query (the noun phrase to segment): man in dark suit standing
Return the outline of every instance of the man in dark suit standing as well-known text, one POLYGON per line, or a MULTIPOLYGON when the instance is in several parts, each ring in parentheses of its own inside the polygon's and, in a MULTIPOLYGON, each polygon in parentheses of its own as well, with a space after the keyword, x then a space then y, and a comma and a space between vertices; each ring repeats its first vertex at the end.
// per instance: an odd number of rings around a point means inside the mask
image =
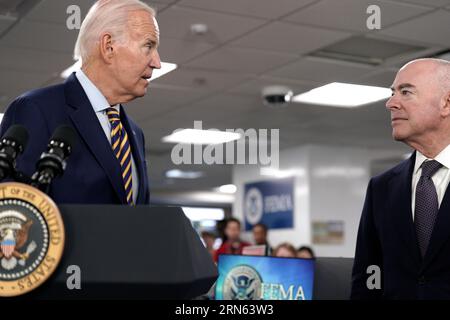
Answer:
POLYGON ((392 134, 394 139, 405 143, 415 150, 411 157, 388 171, 371 179, 368 188, 359 227, 353 272, 351 298, 356 299, 450 299, 450 191, 447 187, 450 179, 450 62, 437 59, 419 59, 406 64, 397 74, 392 87, 392 97, 385 103, 391 114, 392 134), (381 287, 373 288, 374 278, 380 276, 381 287))
POLYGON ((159 30, 154 10, 139 0, 100 0, 93 5, 82 24, 75 49, 75 57, 82 60, 82 68, 68 78, 65 83, 25 93, 12 102, 4 116, 0 132, 2 136, 12 124, 22 124, 27 128, 30 138, 25 153, 18 158, 17 168, 30 176, 35 170, 35 164, 41 154, 45 149, 51 135, 58 126, 64 124, 72 126, 77 133, 77 142, 67 164, 67 168, 62 177, 55 180, 50 191, 50 196, 58 203, 103 203, 135 205, 149 203, 149 190, 145 156, 145 145, 143 132, 126 114, 123 104, 145 95, 153 69, 162 67, 157 49, 159 42, 159 30))

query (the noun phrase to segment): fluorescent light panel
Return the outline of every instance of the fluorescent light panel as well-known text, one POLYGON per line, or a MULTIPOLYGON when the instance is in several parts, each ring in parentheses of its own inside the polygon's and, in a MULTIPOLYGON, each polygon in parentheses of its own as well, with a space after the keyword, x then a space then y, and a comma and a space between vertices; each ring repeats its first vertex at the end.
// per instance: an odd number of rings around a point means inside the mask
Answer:
MULTIPOLYGON (((161 62, 161 69, 153 69, 152 76, 148 81, 152 81, 176 69, 177 68, 177 64, 165 62, 161 62)), ((78 60, 71 66, 65 70, 61 73, 61 77, 65 79, 69 77, 73 72, 75 72, 81 68, 81 60, 78 60)))
POLYGON ((182 171, 177 169, 174 169, 166 171, 166 174, 165 174, 167 178, 186 179, 195 179, 199 178, 203 176, 203 172, 197 171, 182 171))
POLYGON ((224 219, 225 213, 224 215, 224 210, 221 208, 209 208, 189 207, 182 207, 182 209, 186 216, 192 221, 213 220, 219 221, 224 219))
POLYGON ((236 192, 237 188, 234 184, 225 184, 227 185, 223 185, 217 188, 219 192, 231 194, 234 194, 236 192))
POLYGON ((188 129, 182 129, 182 130, 175 132, 168 136, 163 137, 161 141, 168 143, 194 144, 218 144, 230 142, 241 138, 241 134, 233 132, 228 132, 216 130, 210 130, 188 129))
POLYGON ((295 169, 284 169, 284 170, 267 167, 264 167, 260 168, 260 175, 273 177, 276 178, 284 178, 294 176, 304 176, 307 174, 306 173, 305 169, 301 168, 295 169))
POLYGON ((339 107, 355 107, 385 99, 391 96, 391 90, 387 88, 361 85, 335 82, 313 89, 305 93, 294 96, 292 101, 302 103, 325 105, 339 107))

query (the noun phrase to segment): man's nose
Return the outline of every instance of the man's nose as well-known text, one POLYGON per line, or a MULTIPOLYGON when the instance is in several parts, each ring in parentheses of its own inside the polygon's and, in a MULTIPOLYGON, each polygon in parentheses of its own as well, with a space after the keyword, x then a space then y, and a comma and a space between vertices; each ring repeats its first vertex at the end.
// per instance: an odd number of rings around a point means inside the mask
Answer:
POLYGON ((394 93, 387 101, 385 107, 389 110, 399 108, 398 102, 396 97, 394 93))
POLYGON ((156 51, 155 49, 154 54, 150 62, 150 67, 153 69, 161 69, 161 62, 159 54, 157 50, 156 51))

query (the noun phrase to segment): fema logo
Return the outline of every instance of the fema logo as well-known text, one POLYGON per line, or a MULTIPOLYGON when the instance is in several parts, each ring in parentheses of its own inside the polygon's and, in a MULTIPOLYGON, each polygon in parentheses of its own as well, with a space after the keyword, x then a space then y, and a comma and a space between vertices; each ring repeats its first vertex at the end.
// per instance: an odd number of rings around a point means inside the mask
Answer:
POLYGON ((245 213, 246 219, 249 224, 254 225, 260 221, 263 215, 263 197, 259 189, 255 188, 248 189, 245 199, 245 213))
POLYGON ((258 272, 254 268, 247 265, 239 265, 230 270, 230 271, 226 276, 224 281, 223 290, 223 296, 224 300, 259 300, 261 296, 261 289, 262 279, 258 272))

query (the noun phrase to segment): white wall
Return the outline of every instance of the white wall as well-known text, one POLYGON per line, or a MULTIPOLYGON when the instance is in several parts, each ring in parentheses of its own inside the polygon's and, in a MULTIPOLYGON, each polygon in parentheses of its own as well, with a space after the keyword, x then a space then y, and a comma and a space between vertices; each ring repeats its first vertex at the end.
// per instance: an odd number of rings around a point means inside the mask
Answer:
MULTIPOLYGON (((294 190, 294 229, 278 229, 270 230, 269 235, 269 242, 274 246, 284 241, 289 241, 297 243, 310 243, 309 212, 309 185, 307 172, 308 166, 308 158, 307 153, 302 150, 306 150, 310 147, 304 147, 300 150, 292 150, 280 153, 280 168, 294 168, 301 172, 305 172, 305 175, 299 174, 295 175, 294 190)), ((236 198, 233 208, 233 215, 244 222, 243 209, 244 183, 268 180, 273 178, 260 175, 259 166, 239 165, 235 165, 233 171, 233 184, 237 185, 236 198)), ((252 240, 250 232, 243 236, 249 241, 252 240)))
MULTIPOLYGON (((280 170, 295 170, 294 203, 294 228, 269 230, 269 240, 272 246, 287 241, 297 247, 301 245, 311 245, 312 238, 311 229, 311 221, 321 221, 340 220, 344 222, 344 240, 342 244, 336 245, 324 245, 312 244, 317 256, 331 256, 353 257, 355 248, 357 232, 360 216, 370 175, 370 164, 372 160, 398 156, 404 153, 404 149, 388 151, 359 148, 310 145, 287 150, 280 152, 280 170)), ((237 187, 236 200, 233 206, 233 215, 243 221, 243 196, 245 183, 275 179, 272 177, 260 175, 259 166, 241 166, 234 166, 233 173, 233 182, 237 187)), ((251 241, 251 233, 244 233, 243 237, 251 241)))

